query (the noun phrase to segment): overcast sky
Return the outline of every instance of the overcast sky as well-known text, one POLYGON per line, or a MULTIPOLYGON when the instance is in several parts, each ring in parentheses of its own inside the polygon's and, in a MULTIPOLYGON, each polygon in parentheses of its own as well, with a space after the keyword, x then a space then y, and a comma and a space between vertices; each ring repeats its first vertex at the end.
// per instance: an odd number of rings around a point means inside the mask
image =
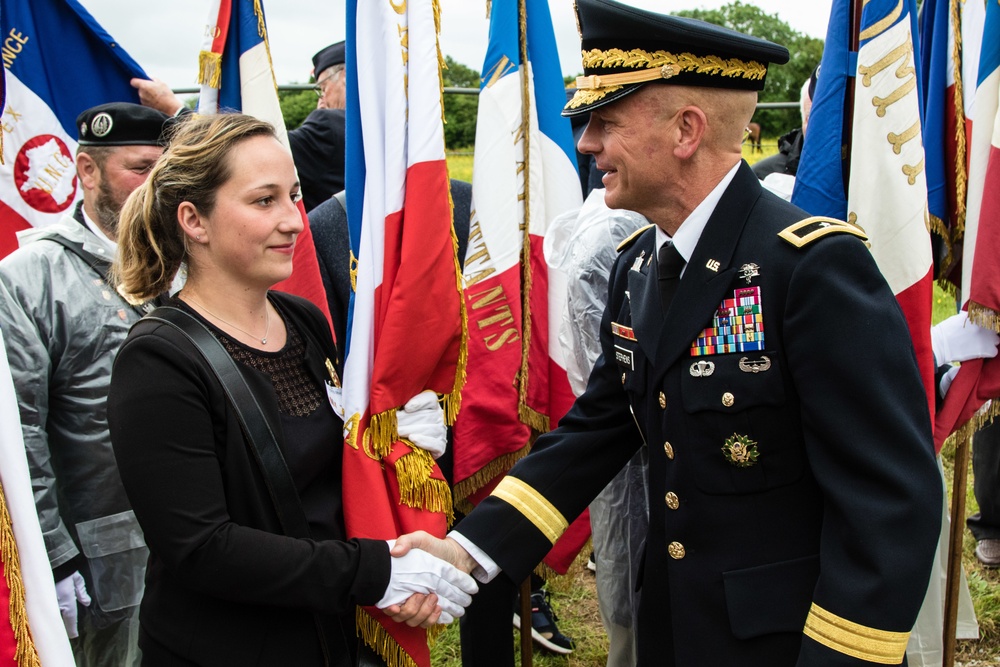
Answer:
MULTIPOLYGON (((174 88, 194 86, 202 32, 207 22, 208 0, 171 0, 167 2, 138 2, 134 0, 79 0, 150 76, 161 78, 174 88)), ((307 82, 311 71, 311 56, 322 47, 345 37, 345 0, 271 0, 265 4, 272 58, 278 83, 307 82)), ((481 67, 488 35, 485 0, 440 0, 442 25, 441 44, 444 54, 478 71, 481 67)), ((747 4, 757 5, 769 14, 776 14, 794 29, 811 36, 824 38, 832 0, 749 0, 747 4)), ((579 42, 571 0, 549 0, 564 74, 581 72, 579 42)), ((625 0, 629 4, 666 13, 683 9, 716 8, 728 4, 729 0, 625 0)))

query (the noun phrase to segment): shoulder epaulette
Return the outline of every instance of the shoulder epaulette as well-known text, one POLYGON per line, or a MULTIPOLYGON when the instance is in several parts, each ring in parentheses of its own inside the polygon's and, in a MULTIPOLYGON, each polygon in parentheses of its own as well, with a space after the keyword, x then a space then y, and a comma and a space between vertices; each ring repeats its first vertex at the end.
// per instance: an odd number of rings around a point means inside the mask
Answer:
POLYGON ((778 236, 799 249, 818 239, 831 234, 842 233, 852 234, 867 242, 868 238, 864 231, 857 225, 827 217, 816 216, 804 219, 793 224, 779 232, 778 236))
POLYGON ((654 226, 652 223, 637 230, 621 242, 617 247, 617 252, 619 253, 626 249, 641 235, 646 231, 654 226))

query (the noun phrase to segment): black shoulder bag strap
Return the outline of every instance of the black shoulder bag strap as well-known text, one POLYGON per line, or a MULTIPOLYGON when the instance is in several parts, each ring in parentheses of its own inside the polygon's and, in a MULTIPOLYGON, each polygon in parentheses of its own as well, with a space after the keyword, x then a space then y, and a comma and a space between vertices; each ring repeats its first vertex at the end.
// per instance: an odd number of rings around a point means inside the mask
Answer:
POLYGON ((274 434, 264 415, 260 405, 228 352, 205 325, 183 310, 170 306, 161 306, 144 318, 173 326, 189 339, 216 374, 237 417, 254 454, 263 476, 284 533, 289 537, 306 538, 310 537, 309 527, 295 486, 274 434))

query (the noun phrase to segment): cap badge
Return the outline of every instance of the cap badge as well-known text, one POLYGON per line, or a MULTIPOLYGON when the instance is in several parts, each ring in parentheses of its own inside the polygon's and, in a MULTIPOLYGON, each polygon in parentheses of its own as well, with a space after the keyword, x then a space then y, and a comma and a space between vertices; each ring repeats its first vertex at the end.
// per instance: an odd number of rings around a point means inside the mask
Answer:
POLYGON ((757 447, 757 443, 745 435, 733 434, 725 442, 722 448, 723 453, 727 461, 736 466, 742 468, 750 467, 756 464, 759 456, 757 447))
POLYGON ((113 121, 110 115, 105 112, 103 112, 96 115, 92 120, 90 125, 92 133, 97 137, 104 137, 109 134, 113 126, 113 121))
POLYGON ((750 284, 752 278, 760 276, 759 271, 760 267, 754 263, 749 263, 743 265, 740 269, 739 277, 746 280, 747 284, 750 284))

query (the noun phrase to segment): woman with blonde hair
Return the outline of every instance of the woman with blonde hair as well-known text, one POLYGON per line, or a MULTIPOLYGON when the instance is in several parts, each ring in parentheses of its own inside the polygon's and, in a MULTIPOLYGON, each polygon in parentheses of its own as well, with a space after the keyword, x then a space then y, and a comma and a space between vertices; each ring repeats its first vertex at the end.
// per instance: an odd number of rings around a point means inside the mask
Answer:
MULTIPOLYGON (((355 665, 359 649, 354 623, 356 605, 376 605, 412 625, 445 622, 460 614, 476 588, 473 579, 426 552, 412 551, 400 558, 389 557, 390 542, 347 538, 343 522, 341 484, 343 441, 336 351, 327 321, 309 301, 269 289, 290 275, 295 242, 304 225, 296 203, 300 196, 292 160, 269 124, 244 115, 192 116, 180 123, 145 184, 130 197, 121 214, 117 275, 122 292, 141 301, 165 292, 183 264, 188 268, 185 286, 170 302, 135 325, 116 359, 109 401, 109 422, 121 476, 151 553, 140 614, 143 665, 355 665)), ((435 405, 418 415, 425 422, 442 421, 435 405)))

